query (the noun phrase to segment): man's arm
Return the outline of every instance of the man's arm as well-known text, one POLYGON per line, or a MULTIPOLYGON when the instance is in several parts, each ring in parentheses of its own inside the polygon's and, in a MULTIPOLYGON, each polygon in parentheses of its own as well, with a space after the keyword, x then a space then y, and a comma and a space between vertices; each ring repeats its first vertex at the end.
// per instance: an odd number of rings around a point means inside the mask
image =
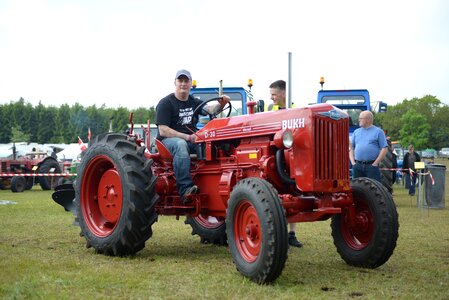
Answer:
POLYGON ((168 126, 164 125, 159 125, 158 128, 160 135, 166 138, 177 137, 185 140, 189 142, 193 142, 195 138, 194 139, 194 134, 191 135, 179 132, 173 129, 168 126))
POLYGON ((222 99, 218 100, 218 103, 214 105, 208 105, 204 108, 209 114, 213 114, 218 112, 230 101, 230 97, 223 94, 222 99))
POLYGON ((388 151, 388 147, 383 147, 378 156, 375 161, 374 161, 372 165, 374 166, 378 166, 380 162, 384 159, 388 151))
POLYGON ((356 161, 355 163, 354 151, 351 140, 350 139, 349 148, 349 157, 352 165, 355 165, 356 161))

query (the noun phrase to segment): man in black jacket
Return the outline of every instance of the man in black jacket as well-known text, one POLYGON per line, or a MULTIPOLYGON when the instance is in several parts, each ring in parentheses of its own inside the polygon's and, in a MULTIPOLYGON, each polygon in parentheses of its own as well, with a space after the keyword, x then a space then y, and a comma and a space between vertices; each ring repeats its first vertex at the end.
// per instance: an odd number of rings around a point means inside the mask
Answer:
POLYGON ((403 174, 405 174, 406 178, 406 182, 408 182, 407 178, 411 179, 410 180, 409 193, 410 197, 415 195, 415 187, 416 183, 417 175, 415 167, 415 162, 420 162, 421 160, 419 154, 414 151, 414 147, 411 143, 408 147, 408 152, 404 155, 403 164, 403 174))

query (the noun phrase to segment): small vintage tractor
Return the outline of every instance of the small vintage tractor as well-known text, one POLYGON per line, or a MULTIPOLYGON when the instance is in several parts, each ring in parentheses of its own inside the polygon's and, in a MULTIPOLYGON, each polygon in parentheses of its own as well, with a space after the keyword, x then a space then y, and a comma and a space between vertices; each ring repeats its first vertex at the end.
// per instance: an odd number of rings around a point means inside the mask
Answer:
POLYGON ((56 159, 50 156, 45 152, 40 152, 36 151, 28 153, 18 158, 14 148, 12 159, 0 159, 0 189, 11 189, 12 192, 22 192, 31 189, 35 183, 39 183, 43 190, 49 190, 56 186, 58 177, 49 176, 53 174, 51 173, 57 174, 61 172, 61 168, 56 159))
MULTIPOLYGON (((272 282, 280 276, 287 258, 288 242, 287 223, 320 221, 332 218, 331 231, 337 251, 346 263, 357 267, 376 268, 385 263, 393 253, 398 236, 398 215, 392 197, 380 183, 367 178, 349 179, 348 135, 349 125, 347 114, 329 104, 318 104, 307 107, 254 114, 255 102, 250 102, 247 115, 220 118, 210 115, 210 121, 196 133, 197 154, 192 157, 191 175, 200 192, 192 196, 192 203, 184 206, 177 192, 172 156, 161 142, 156 139, 157 153, 151 153, 143 142, 133 134, 133 125, 128 135, 112 133, 100 134, 91 140, 78 168, 73 201, 67 203, 66 208, 74 213, 89 247, 93 247, 96 252, 116 256, 132 255, 143 249, 147 240, 153 235, 152 226, 160 215, 186 216, 186 223, 192 227, 192 234, 198 234, 203 242, 227 245, 237 269, 243 275, 260 284, 272 282)), ((214 98, 204 102, 194 113, 199 113, 204 105, 218 99, 214 98)))

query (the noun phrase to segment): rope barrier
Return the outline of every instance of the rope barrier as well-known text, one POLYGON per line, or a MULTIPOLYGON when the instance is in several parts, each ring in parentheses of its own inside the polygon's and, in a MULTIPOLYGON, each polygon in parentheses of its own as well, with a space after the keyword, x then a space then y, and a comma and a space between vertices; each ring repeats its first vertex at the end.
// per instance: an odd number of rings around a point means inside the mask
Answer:
POLYGON ((420 176, 430 176, 430 178, 433 186, 435 183, 435 181, 433 176, 430 171, 423 173, 418 173, 414 171, 410 168, 407 170, 408 169, 396 168, 380 168, 380 170, 391 171, 401 171, 405 173, 408 171, 412 177, 413 173, 414 173, 420 176))
POLYGON ((47 176, 52 177, 66 177, 77 176, 77 174, 75 173, 0 173, 0 177, 22 177, 20 176, 29 177, 43 177, 47 176))

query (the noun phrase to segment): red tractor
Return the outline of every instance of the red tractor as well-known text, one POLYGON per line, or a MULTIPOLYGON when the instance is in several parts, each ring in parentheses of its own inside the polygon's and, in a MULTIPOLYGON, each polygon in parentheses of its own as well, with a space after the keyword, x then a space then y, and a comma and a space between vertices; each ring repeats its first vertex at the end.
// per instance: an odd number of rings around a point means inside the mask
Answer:
POLYGON ((18 158, 14 145, 12 159, 0 159, 0 189, 11 189, 12 192, 22 192, 31 189, 35 183, 39 183, 43 190, 50 190, 56 185, 58 178, 56 177, 44 176, 42 175, 53 173, 60 173, 61 169, 59 164, 56 159, 50 156, 45 152, 34 151, 18 158))
MULTIPOLYGON (((272 282, 280 276, 287 258, 288 242, 287 223, 320 221, 332 218, 331 225, 332 234, 337 251, 346 263, 357 267, 376 268, 385 263, 393 253, 398 236, 398 215, 391 195, 380 183, 367 178, 349 179, 348 131, 349 127, 348 115, 329 104, 317 104, 308 107, 259 113, 232 117, 218 118, 211 114, 209 122, 196 133, 197 153, 192 159, 191 174, 201 193, 191 196, 193 201, 188 205, 183 204, 177 192, 171 155, 162 143, 156 140, 157 153, 150 153, 141 138, 133 134, 133 125, 128 135, 109 133, 98 135, 90 143, 81 160, 74 191, 66 190, 68 198, 64 206, 73 212, 89 247, 93 247, 97 252, 115 256, 133 255, 145 247, 145 243, 152 235, 152 226, 160 215, 186 216, 186 223, 192 227, 192 234, 198 234, 203 242, 227 244, 238 272, 260 284, 272 282)), ((202 104, 218 100, 214 98, 202 104)), ((195 112, 201 111, 201 105, 195 112)), ((248 104, 253 108, 254 102, 248 104)))

